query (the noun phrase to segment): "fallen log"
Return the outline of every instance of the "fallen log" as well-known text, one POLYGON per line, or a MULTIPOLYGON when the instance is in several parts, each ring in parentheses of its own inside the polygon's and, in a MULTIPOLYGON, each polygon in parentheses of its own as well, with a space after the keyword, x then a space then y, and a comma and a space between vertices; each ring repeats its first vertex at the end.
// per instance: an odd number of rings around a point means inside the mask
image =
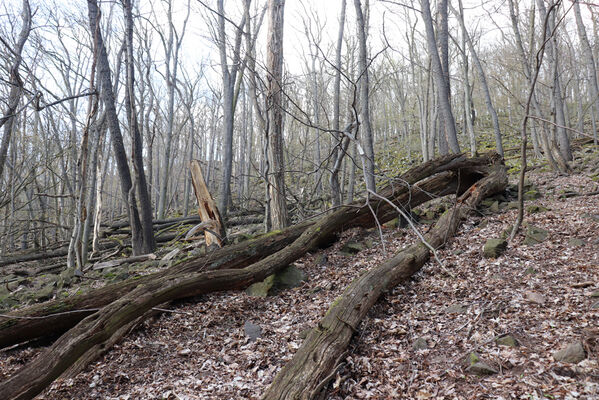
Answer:
MULTIPOLYGON (((206 270, 243 268, 269 255, 281 250, 298 238, 303 231, 315 222, 308 221, 279 232, 273 232, 246 242, 227 246, 210 253, 203 257, 197 257, 173 266, 161 272, 113 284, 79 295, 38 304, 10 313, 0 319, 0 348, 24 342, 41 337, 58 335, 73 327, 76 323, 97 310, 131 291, 137 286, 169 274, 173 275, 206 270)), ((459 183, 463 184, 483 175, 478 170, 489 164, 490 159, 486 156, 470 159, 462 155, 451 155, 432 160, 409 170, 400 177, 400 184, 382 189, 380 194, 393 200, 395 204, 406 208, 415 207, 433 198, 457 192, 459 183), (426 179, 417 186, 412 185, 426 179)), ((362 227, 370 227, 376 224, 369 207, 357 202, 350 206, 344 207, 355 211, 339 228, 340 230, 357 226, 362 227)), ((380 201, 372 201, 371 206, 382 223, 392 219, 398 215, 387 203, 380 201)))
MULTIPOLYGON (((393 207, 382 201, 371 201, 371 206, 358 206, 342 207, 307 227, 299 237, 283 249, 243 269, 229 269, 199 272, 191 271, 182 274, 164 273, 137 285, 133 290, 82 320, 30 363, 0 385, 0 399, 29 399, 41 392, 45 387, 80 359, 90 360, 89 354, 99 347, 115 342, 123 332, 123 328, 158 305, 166 302, 213 292, 244 288, 280 270, 310 251, 330 242, 330 238, 344 228, 365 220, 364 215, 373 211, 384 214, 393 207)), ((485 174, 486 167, 493 159, 488 156, 472 160, 460 155, 433 160, 403 175, 406 185, 389 189, 389 197, 398 201, 400 205, 409 204, 411 199, 431 196, 422 189, 433 177, 420 185, 412 186, 412 179, 419 180, 438 170, 436 166, 444 171, 457 168, 457 173, 445 173, 440 175, 454 175, 450 182, 463 182, 479 178, 485 174), (464 173, 459 172, 464 167, 464 173)), ((375 221, 371 216, 371 225, 375 221)))
MULTIPOLYGON (((339 298, 331 306, 322 320, 311 330, 303 343, 294 356, 277 375, 263 396, 263 400, 313 399, 320 395, 334 374, 353 335, 357 330, 361 321, 383 293, 410 277, 420 269, 430 257, 430 249, 420 241, 403 249, 387 261, 356 278, 339 298)), ((446 211, 425 237, 427 243, 436 249, 444 245, 449 238, 455 235, 462 219, 486 197, 504 190, 507 185, 507 176, 505 167, 502 163, 496 165, 488 176, 475 184, 460 197, 455 207, 446 211)))

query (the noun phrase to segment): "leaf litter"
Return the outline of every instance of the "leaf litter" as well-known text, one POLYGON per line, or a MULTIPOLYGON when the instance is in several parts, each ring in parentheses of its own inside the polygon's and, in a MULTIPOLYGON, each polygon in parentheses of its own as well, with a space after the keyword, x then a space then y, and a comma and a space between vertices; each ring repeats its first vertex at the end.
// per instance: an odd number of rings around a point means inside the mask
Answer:
MULTIPOLYGON (((550 210, 527 215, 527 224, 549 231, 546 241, 532 246, 523 245, 526 226, 499 259, 482 258, 482 248, 487 238, 498 238, 515 221, 515 209, 485 216, 475 215, 463 224, 459 234, 438 254, 452 276, 444 272, 436 262, 430 262, 412 279, 390 291, 375 305, 354 336, 342 367, 330 383, 327 399, 543 399, 599 399, 599 307, 593 308, 599 299, 593 296, 599 289, 599 195, 560 198, 560 191, 594 187, 594 183, 583 174, 556 178, 554 174, 536 172, 529 177, 545 196, 533 202, 550 210), (587 358, 575 365, 554 361, 553 353, 576 341, 583 343, 587 358), (481 376, 468 372, 474 356, 498 373, 481 376), (513 337, 517 347, 498 345, 495 340, 506 335, 513 337)), ((214 293, 170 306, 177 313, 164 313, 145 322, 75 378, 57 380, 38 399, 258 399, 282 367, 298 349, 307 330, 317 323, 334 300, 357 275, 387 259, 391 254, 417 239, 409 230, 385 229, 382 234, 387 252, 382 251, 377 230, 362 232, 355 230, 344 232, 339 243, 298 260, 295 265, 305 271, 309 279, 299 287, 268 298, 251 297, 243 292, 214 293), (366 234, 376 245, 353 256, 341 255, 340 250, 347 241, 363 239, 366 234), (252 341, 243 330, 247 320, 260 326, 260 336, 252 341)), ((0 352, 0 380, 8 377, 41 351, 39 347, 0 352)))

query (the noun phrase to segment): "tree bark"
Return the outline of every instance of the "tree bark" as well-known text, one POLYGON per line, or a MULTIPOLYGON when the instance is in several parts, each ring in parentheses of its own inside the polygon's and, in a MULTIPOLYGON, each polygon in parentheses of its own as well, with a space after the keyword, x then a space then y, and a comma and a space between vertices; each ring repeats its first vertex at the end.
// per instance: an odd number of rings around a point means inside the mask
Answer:
POLYGON ((0 121, 0 127, 4 127, 4 134, 0 143, 0 180, 2 177, 4 168, 12 135, 15 116, 22 94, 24 88, 24 84, 19 75, 19 70, 22 60, 22 51, 31 31, 31 9, 28 0, 22 0, 22 24, 15 48, 11 51, 15 57, 10 69, 10 76, 9 81, 10 87, 10 91, 8 95, 8 105, 0 121))
MULTIPOLYGON (((204 257, 199 257, 173 266, 164 271, 96 289, 85 294, 39 304, 8 314, 0 324, 0 348, 41 337, 55 335, 65 331, 98 309, 124 296, 139 285, 145 285, 156 280, 162 280, 167 276, 178 276, 195 274, 205 271, 242 268, 278 252, 286 252, 285 247, 296 240, 307 229, 313 225, 314 221, 308 221, 279 232, 268 234, 250 241, 224 247, 213 252, 204 257)), ((489 163, 489 157, 485 156, 469 159, 462 155, 451 155, 429 161, 413 168, 400 176, 398 184, 381 189, 380 194, 392 200, 396 205, 409 209, 436 197, 458 192, 468 187, 481 176, 477 169, 489 163)), ((319 221, 325 225, 330 224, 335 226, 326 228, 334 234, 351 227, 373 227, 376 222, 369 207, 361 200, 348 207, 343 207, 319 221)), ((385 222, 397 216, 395 209, 385 202, 371 200, 370 204, 380 222, 385 222)), ((321 243, 330 239, 331 235, 320 237, 321 243)), ((218 284, 213 290, 220 290, 218 284)))
MULTIPOLYGON (((243 269, 224 269, 207 271, 189 270, 183 273, 161 273, 150 279, 137 279, 133 290, 83 319, 31 362, 6 381, 0 383, 0 400, 11 399, 30 399, 39 393, 50 383, 83 357, 89 361, 89 352, 97 351, 97 346, 115 341, 115 335, 123 332, 122 328, 142 316, 156 306, 169 301, 217 291, 240 289, 262 280, 293 262, 309 251, 330 243, 331 238, 344 228, 364 224, 372 226, 375 222, 371 213, 371 206, 381 217, 394 209, 385 201, 371 201, 370 207, 343 207, 306 228, 297 239, 281 250, 243 269)), ((429 188, 410 185, 435 172, 440 176, 454 175, 453 182, 459 182, 458 192, 466 189, 483 175, 485 167, 496 158, 491 155, 472 160, 460 155, 434 160, 409 171, 403 176, 406 186, 391 187, 382 195, 397 204, 403 205, 415 198, 430 198, 429 188), (452 169, 458 172, 447 172, 452 169)), ((442 188, 444 194, 449 194, 449 185, 442 188)), ((422 182, 424 187, 432 182, 433 178, 422 182)))
MULTIPOLYGON (((98 49, 98 77, 100 88, 100 94, 104 105, 118 172, 120 179, 122 199, 126 205, 128 216, 132 230, 132 245, 134 254, 139 254, 143 253, 143 245, 141 233, 142 229, 141 221, 136 203, 135 193, 131 191, 133 184, 130 172, 126 153, 121 132, 119 120, 115 104, 115 99, 111 79, 111 71, 106 48, 100 31, 98 31, 95 38, 98 49)), ((97 4, 97 0, 88 0, 88 13, 91 32, 95 32, 99 24, 100 12, 97 4)))
MULTIPOLYGON (((361 321, 383 293, 409 278, 421 268, 430 257, 430 249, 422 242, 418 242, 403 249, 392 258, 355 279, 344 292, 331 306, 322 320, 309 333, 306 339, 293 358, 278 374, 262 398, 264 400, 301 399, 314 399, 325 389, 340 361, 353 335, 357 331, 361 321)), ((490 172, 485 178, 479 181, 460 197, 455 207, 445 213, 425 237, 429 245, 436 249, 444 245, 457 231, 462 219, 487 196, 504 190, 507 184, 507 174, 501 158, 497 157, 496 164, 491 167, 490 172)))
POLYGON ((361 0, 354 0, 355 12, 356 12, 359 48, 359 58, 358 56, 359 74, 358 80, 359 84, 360 114, 359 124, 362 128, 362 135, 364 146, 364 154, 360 154, 361 158, 365 158, 365 165, 364 176, 367 190, 376 191, 374 150, 372 126, 371 125, 369 103, 369 80, 366 31, 367 29, 365 19, 362 10, 361 0))
POLYGON ((283 146, 282 82, 283 76, 283 40, 284 10, 285 0, 268 0, 268 14, 269 22, 267 56, 267 105, 269 120, 268 125, 269 133, 268 137, 270 146, 269 152, 272 181, 270 185, 271 213, 271 226, 275 229, 280 229, 289 225, 289 220, 286 203, 285 172, 283 146))
MULTIPOLYGON (((592 110, 593 118, 592 116, 593 121, 599 120, 599 88, 596 65, 592 50, 581 15, 579 0, 574 0, 574 11, 578 33, 580 42, 582 46, 584 54, 587 60, 587 67, 589 71, 589 77, 591 93, 591 102, 593 103, 592 110)), ((593 135, 594 143, 597 144, 597 131, 594 129, 593 135)))
POLYGON ((426 33, 426 39, 438 92, 439 105, 443 116, 444 127, 450 150, 455 153, 459 153, 460 149, 457 139, 456 126, 449 98, 448 84, 444 78, 444 73, 436 43, 429 0, 421 0, 422 12, 426 33))

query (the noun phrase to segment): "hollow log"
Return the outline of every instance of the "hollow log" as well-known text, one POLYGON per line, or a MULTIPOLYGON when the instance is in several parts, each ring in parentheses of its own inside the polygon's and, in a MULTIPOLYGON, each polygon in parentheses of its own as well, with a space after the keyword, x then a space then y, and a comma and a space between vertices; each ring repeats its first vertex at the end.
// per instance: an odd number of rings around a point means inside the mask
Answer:
MULTIPOLYGON (((390 259, 355 279, 338 299, 331 306, 322 320, 309 333, 307 337, 294 356, 277 375, 261 399, 270 400, 313 399, 320 395, 332 377, 353 335, 357 331, 361 321, 383 293, 409 278, 421 268, 429 258, 431 250, 421 241, 403 249, 390 259)), ((507 176, 505 167, 502 163, 495 166, 489 175, 475 184, 460 197, 455 207, 445 212, 425 237, 426 241, 434 248, 442 247, 449 238, 455 235, 462 219, 486 197, 504 190, 507 185, 507 176)))

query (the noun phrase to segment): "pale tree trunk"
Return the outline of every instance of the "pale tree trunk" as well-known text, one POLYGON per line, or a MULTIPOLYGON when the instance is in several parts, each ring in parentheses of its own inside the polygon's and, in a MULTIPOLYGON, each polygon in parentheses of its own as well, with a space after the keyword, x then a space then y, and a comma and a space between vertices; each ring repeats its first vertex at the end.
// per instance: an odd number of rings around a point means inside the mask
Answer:
POLYGON ((165 141, 164 160, 164 164, 161 170, 161 174, 157 217, 163 219, 166 211, 168 195, 168 190, 171 162, 171 153, 175 114, 174 109, 175 95, 179 63, 179 53, 186 30, 186 27, 190 13, 190 0, 187 1, 187 11, 180 34, 176 30, 173 21, 172 5, 172 0, 168 0, 167 4, 168 38, 165 39, 160 30, 157 31, 162 41, 166 57, 165 62, 166 72, 165 77, 168 97, 167 104, 167 128, 165 141))
POLYGON ((449 98, 448 83, 445 79, 444 71, 441 62, 438 49, 437 49, 429 0, 421 0, 421 5, 424 24, 425 24, 427 45, 431 59, 431 62, 438 93, 439 107, 443 116, 443 123, 450 150, 455 153, 459 153, 460 149, 457 139, 456 126, 449 98))
MULTIPOLYGON (((118 115, 115 104, 115 98, 112 86, 110 66, 107 53, 100 30, 98 30, 96 44, 98 47, 98 78, 100 89, 100 95, 104 105, 107 119, 108 127, 110 131, 113 150, 121 186, 122 200, 125 204, 129 219, 132 233, 132 247, 134 255, 138 255, 143 253, 143 245, 141 232, 142 228, 139 214, 135 199, 135 196, 132 190, 133 186, 126 153, 123 142, 118 115)), ((88 13, 91 32, 95 32, 96 27, 99 26, 99 12, 96 0, 88 0, 88 13)))
POLYGON ((452 6, 452 10, 458 19, 461 27, 463 36, 467 44, 479 75, 479 77, 485 98, 485 103, 492 120, 495 135, 496 149, 499 154, 503 156, 503 152, 502 137, 497 114, 493 105, 485 73, 481 62, 475 49, 471 39, 467 31, 464 21, 464 14, 462 0, 458 0, 459 8, 459 13, 452 6))
MULTIPOLYGON (((570 161, 573 159, 568 136, 565 128, 566 124, 559 71, 557 39, 555 33, 555 11, 549 20, 548 29, 548 36, 550 39, 546 45, 546 51, 550 62, 551 70, 553 75, 552 88, 552 102, 555 114, 555 133, 559 148, 559 152, 565 161, 570 161)), ((540 14, 542 19, 545 19, 547 11, 543 0, 537 0, 540 14)))
POLYGON ((364 16, 362 9, 361 0, 354 0, 357 23, 359 50, 358 64, 359 66, 359 78, 358 76, 360 99, 360 109, 359 126, 361 126, 364 149, 364 155, 360 154, 365 162, 364 176, 367 190, 376 192, 373 135, 370 117, 369 102, 369 80, 366 32, 367 28, 364 16))
MULTIPOLYGON (((437 0, 436 15, 436 38, 442 70, 443 79, 447 92, 449 102, 451 105, 451 90, 449 70, 449 39, 448 16, 448 0, 437 0)), ((445 119, 439 121, 439 125, 442 129, 443 135, 439 129, 437 132, 438 146, 440 154, 443 155, 448 154, 449 150, 449 137, 450 133, 445 126, 446 122, 445 119)), ((437 92, 438 97, 442 92, 437 92)))
MULTIPOLYGON (((226 216, 231 194, 230 186, 231 184, 233 153, 233 140, 234 117, 236 102, 236 87, 241 84, 237 77, 241 66, 240 48, 243 30, 238 28, 235 37, 231 66, 228 65, 227 48, 225 25, 225 14, 223 0, 218 0, 217 5, 218 17, 217 33, 218 37, 217 40, 220 58, 223 86, 223 143, 222 184, 219 198, 218 207, 223 218, 226 216)), ((239 26, 243 28, 246 24, 245 13, 239 26)))
POLYGON ((133 51, 133 31, 132 0, 123 0, 123 4, 125 16, 126 40, 126 51, 127 55, 126 60, 126 102, 129 127, 130 134, 132 138, 132 162, 134 174, 134 184, 139 202, 142 229, 141 233, 142 239, 141 252, 144 254, 154 251, 156 245, 153 231, 151 198, 149 194, 148 189, 143 162, 143 144, 138 123, 134 89, 135 85, 133 51))
POLYGON ((343 150, 343 135, 339 133, 340 125, 340 104, 341 64, 341 60, 345 22, 346 4, 346 0, 341 0, 341 7, 339 21, 339 27, 336 47, 335 60, 335 69, 333 107, 333 121, 334 137, 337 143, 334 147, 332 154, 332 158, 335 163, 331 173, 330 180, 332 203, 333 207, 337 207, 341 205, 342 201, 339 180, 339 171, 347 145, 343 150))
POLYGON ((28 0, 22 0, 22 24, 15 48, 10 51, 14 55, 14 59, 10 67, 10 75, 9 80, 10 90, 8 96, 7 107, 4 112, 4 114, 0 120, 0 127, 4 126, 4 134, 0 143, 0 179, 1 179, 8 152, 9 145, 11 141, 12 132, 18 106, 20 102, 24 87, 24 84, 19 74, 19 70, 22 60, 22 51, 31 31, 31 10, 28 0))
POLYGON ((283 60, 283 40, 284 10, 285 0, 268 0, 268 12, 269 26, 267 42, 267 99, 269 139, 270 166, 272 170, 272 179, 270 183, 271 215, 271 224, 273 229, 280 229, 288 226, 289 222, 286 203, 284 167, 283 128, 282 98, 283 60))
POLYGON ((469 139, 471 156, 475 156, 477 152, 476 145, 476 141, 472 117, 473 110, 472 107, 472 100, 470 94, 470 90, 468 58, 466 50, 466 39, 463 32, 462 41, 462 46, 463 66, 462 68, 464 84, 464 113, 465 129, 467 132, 469 139))
POLYGON ((590 92, 591 101, 593 105, 591 114, 593 123, 593 137, 595 145, 598 143, 597 132, 595 125, 596 125, 595 121, 599 120, 599 87, 595 62, 592 50, 581 15, 579 0, 574 0, 574 10, 579 39, 585 56, 587 61, 587 67, 589 72, 590 92))

